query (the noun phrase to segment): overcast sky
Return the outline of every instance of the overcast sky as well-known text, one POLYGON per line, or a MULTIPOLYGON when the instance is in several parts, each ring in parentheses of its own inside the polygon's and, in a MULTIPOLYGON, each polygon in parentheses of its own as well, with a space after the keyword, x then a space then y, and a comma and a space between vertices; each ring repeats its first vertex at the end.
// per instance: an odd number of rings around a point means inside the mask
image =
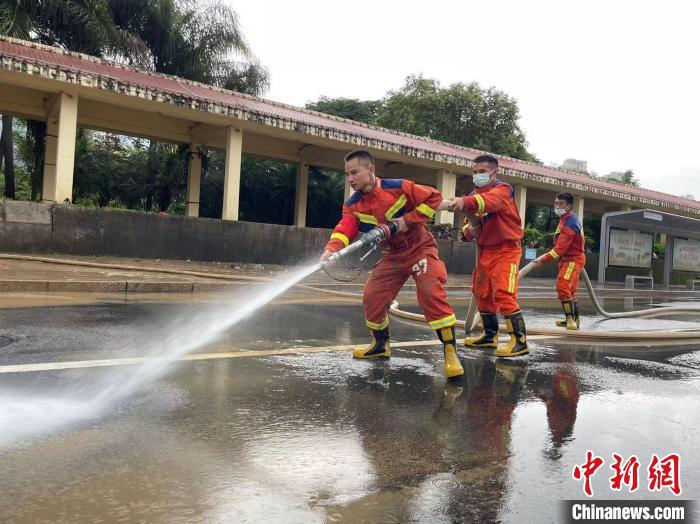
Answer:
POLYGON ((529 150, 546 163, 560 163, 568 157, 587 160, 589 170, 601 174, 632 169, 645 187, 674 194, 690 193, 700 200, 700 67, 700 29, 700 2, 671 0, 662 2, 608 0, 587 2, 500 0, 467 1, 361 0, 338 2, 326 0, 226 0, 239 14, 242 29, 254 53, 270 71, 271 87, 264 97, 299 106, 323 96, 376 99, 401 86, 406 75, 421 73, 443 84, 475 81, 484 87, 493 86, 517 98, 521 112, 521 126, 529 140, 529 150))

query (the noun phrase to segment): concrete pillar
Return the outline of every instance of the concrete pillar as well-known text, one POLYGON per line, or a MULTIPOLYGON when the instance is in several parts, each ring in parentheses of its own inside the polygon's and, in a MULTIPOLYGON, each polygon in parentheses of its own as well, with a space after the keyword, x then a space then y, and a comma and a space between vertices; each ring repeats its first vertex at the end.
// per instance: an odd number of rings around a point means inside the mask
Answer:
POLYGON ((667 286, 670 281, 669 277, 667 275, 667 271, 670 276, 671 266, 671 262, 667 262, 667 259, 671 259, 673 253, 669 251, 669 246, 668 242, 671 237, 664 233, 659 233, 659 242, 663 244, 665 251, 663 257, 664 263, 663 284, 667 286))
POLYGON ((583 226, 584 218, 584 197, 575 195, 574 200, 573 212, 578 216, 581 223, 583 226))
POLYGON ((668 289, 670 284, 670 274, 672 270, 672 263, 674 244, 674 238, 671 234, 666 239, 665 249, 664 264, 663 276, 662 281, 665 288, 668 289))
POLYGON ((621 206, 621 211, 630 211, 632 210, 632 206, 624 204, 622 205, 621 206))
POLYGON ((521 220, 522 227, 525 227, 525 220, 527 200, 527 187, 521 184, 516 184, 514 188, 515 192, 515 199, 521 220))
POLYGON ((226 138, 225 177, 224 181, 223 198, 222 219, 227 220, 238 220, 241 169, 242 151, 242 131, 230 126, 227 130, 226 138))
POLYGON ((48 116, 43 180, 42 201, 61 203, 67 201, 72 201, 74 162, 77 124, 78 97, 61 91, 56 97, 48 116))
POLYGON ((294 225, 298 227, 305 227, 306 223, 308 185, 309 165, 302 162, 297 165, 295 197, 294 225))
MULTIPOLYGON (((436 188, 443 196, 445 200, 456 196, 457 178, 456 174, 445 170, 438 170, 436 188)), ((435 224, 453 224, 454 220, 454 216, 447 211, 438 211, 435 216, 435 224)))
POLYGON ((202 164, 201 159, 200 144, 191 144, 190 149, 188 169, 187 190, 187 201, 186 216, 195 217, 199 216, 200 195, 201 169, 202 164))

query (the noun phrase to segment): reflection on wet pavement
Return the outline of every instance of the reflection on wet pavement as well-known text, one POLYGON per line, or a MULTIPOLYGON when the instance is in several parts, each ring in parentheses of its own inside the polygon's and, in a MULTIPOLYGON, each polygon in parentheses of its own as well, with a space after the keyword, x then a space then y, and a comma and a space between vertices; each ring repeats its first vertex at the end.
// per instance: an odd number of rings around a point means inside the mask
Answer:
MULTIPOLYGON (((441 354, 438 347, 401 347, 388 362, 353 361, 348 351, 180 363, 169 375, 116 404, 110 411, 0 449, 0 520, 19 522, 56 521, 243 522, 383 522, 558 521, 558 500, 583 498, 580 484, 571 477, 572 466, 583 462, 588 448, 609 459, 612 452, 639 457, 643 469, 652 453, 680 452, 683 462, 683 499, 698 498, 700 461, 695 450, 700 420, 700 352, 697 345, 658 346, 572 343, 562 339, 534 340, 530 358, 503 362, 476 350, 462 350, 466 374, 463 380, 445 382, 441 354)), ((118 346, 118 340, 138 340, 138 331, 170 317, 185 304, 129 303, 0 311, 0 335, 12 341, 0 350, 0 365, 93 358, 116 358, 139 354, 139 345, 118 346)), ((227 332, 216 347, 257 349, 356 343, 365 339, 360 305, 277 303, 227 332)), ((0 375, 0 396, 10 390, 28 395, 67 390, 99 382, 109 371, 98 368, 0 375)), ((670 493, 617 493, 610 490, 606 471, 592 480, 597 497, 603 499, 670 498, 670 493)), ((397 322, 392 330, 396 340, 428 340, 434 335, 427 329, 397 322)), ((552 323, 556 311, 529 309, 529 322, 552 323)), ((666 328, 696 322, 688 317, 655 321, 666 328)))

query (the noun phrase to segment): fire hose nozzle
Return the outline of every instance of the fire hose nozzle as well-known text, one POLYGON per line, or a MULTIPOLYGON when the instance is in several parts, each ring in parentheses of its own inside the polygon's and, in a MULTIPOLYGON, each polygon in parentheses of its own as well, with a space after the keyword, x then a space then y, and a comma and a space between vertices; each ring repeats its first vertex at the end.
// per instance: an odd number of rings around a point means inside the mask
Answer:
POLYGON ((332 263, 336 263, 341 259, 352 253, 364 248, 374 249, 379 244, 389 239, 392 234, 397 233, 398 225, 392 221, 387 224, 381 224, 364 234, 356 241, 339 251, 332 254, 330 258, 324 263, 324 266, 332 263))

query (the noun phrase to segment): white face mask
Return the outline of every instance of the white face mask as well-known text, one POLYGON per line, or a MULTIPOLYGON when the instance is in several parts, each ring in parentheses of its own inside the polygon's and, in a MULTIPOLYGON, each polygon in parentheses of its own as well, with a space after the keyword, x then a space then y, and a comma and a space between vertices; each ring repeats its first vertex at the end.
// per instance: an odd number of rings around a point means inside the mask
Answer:
POLYGON ((489 172, 485 173, 478 173, 473 175, 473 181, 476 187, 485 187, 489 183, 491 174, 496 170, 494 169, 489 172))
POLYGON ((560 217, 567 213, 567 209, 565 208, 555 208, 554 211, 557 216, 560 217))

